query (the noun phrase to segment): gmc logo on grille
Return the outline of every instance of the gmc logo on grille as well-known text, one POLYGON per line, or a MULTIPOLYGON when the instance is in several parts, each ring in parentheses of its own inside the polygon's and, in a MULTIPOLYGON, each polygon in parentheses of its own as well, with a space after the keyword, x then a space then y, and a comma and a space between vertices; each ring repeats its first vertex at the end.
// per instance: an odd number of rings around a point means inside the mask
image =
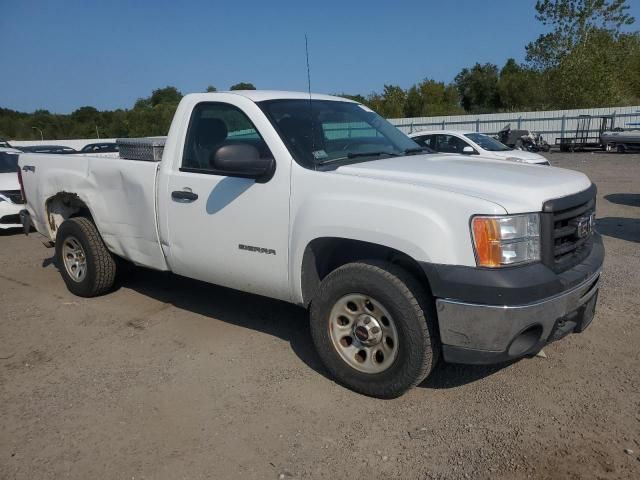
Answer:
POLYGON ((577 219, 576 232, 576 236, 579 238, 584 238, 590 235, 593 231, 595 223, 595 213, 592 213, 588 216, 584 216, 577 219))

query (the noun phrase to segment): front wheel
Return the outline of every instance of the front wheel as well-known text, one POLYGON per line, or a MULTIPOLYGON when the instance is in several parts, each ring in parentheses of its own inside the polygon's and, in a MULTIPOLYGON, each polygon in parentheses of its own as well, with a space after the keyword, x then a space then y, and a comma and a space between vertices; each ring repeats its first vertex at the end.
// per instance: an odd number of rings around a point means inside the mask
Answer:
POLYGON ((380 398, 393 398, 399 396, 425 379, 434 367, 439 356, 439 342, 436 335, 435 318, 431 300, 422 286, 405 270, 391 263, 371 261, 346 264, 330 273, 322 282, 318 295, 313 301, 311 307, 311 332, 318 353, 325 365, 339 383, 359 393, 380 398))
POLYGON ((65 221, 60 225, 56 237, 56 258, 59 270, 68 289, 76 295, 84 297, 92 297, 101 295, 109 291, 113 286, 116 274, 116 264, 112 254, 108 251, 93 222, 86 217, 74 217, 65 221))

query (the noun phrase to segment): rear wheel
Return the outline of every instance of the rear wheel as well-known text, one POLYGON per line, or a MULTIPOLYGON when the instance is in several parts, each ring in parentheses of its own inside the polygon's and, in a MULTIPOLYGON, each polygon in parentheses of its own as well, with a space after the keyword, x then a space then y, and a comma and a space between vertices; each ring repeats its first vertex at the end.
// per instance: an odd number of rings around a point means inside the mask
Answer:
POLYGON ((84 217, 75 217, 64 221, 58 230, 56 237, 56 258, 62 276, 68 289, 76 295, 84 297, 92 297, 101 295, 109 291, 113 286, 116 273, 116 264, 112 255, 107 249, 92 221, 84 217))
POLYGON ((323 362, 339 383, 357 392, 380 398, 395 398, 425 379, 434 367, 439 355, 439 342, 437 338, 432 302, 422 287, 409 273, 395 265, 383 262, 370 261, 347 264, 330 273, 322 282, 318 296, 313 300, 311 308, 311 330, 314 343, 323 362))

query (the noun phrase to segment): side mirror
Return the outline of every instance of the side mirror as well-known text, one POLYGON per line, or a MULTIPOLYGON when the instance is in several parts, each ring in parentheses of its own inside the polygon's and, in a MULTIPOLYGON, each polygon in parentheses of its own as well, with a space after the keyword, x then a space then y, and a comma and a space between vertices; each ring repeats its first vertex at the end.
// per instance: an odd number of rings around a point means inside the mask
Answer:
POLYGON ((475 153, 475 150, 470 146, 465 146, 462 151, 463 154, 466 155, 471 155, 475 153))
POLYGON ((224 175, 255 179, 258 183, 263 183, 267 181, 272 177, 275 170, 275 162, 273 158, 261 158, 258 149, 251 145, 247 144, 233 144, 220 147, 212 154, 210 161, 210 167, 224 175))

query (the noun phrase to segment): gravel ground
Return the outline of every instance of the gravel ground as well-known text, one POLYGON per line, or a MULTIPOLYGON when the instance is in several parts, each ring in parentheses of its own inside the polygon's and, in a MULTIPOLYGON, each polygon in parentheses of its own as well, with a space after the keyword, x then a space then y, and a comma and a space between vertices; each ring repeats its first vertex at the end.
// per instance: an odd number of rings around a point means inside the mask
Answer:
POLYGON ((552 164, 585 172, 599 185, 598 228, 604 236, 607 254, 597 316, 588 330, 545 348, 546 356, 493 367, 441 365, 425 383, 399 399, 386 401, 363 397, 338 386, 328 378, 312 348, 305 312, 291 305, 163 274, 138 270, 112 294, 96 299, 80 299, 68 293, 52 261, 52 251, 43 247, 34 235, 27 238, 16 232, 0 235, 0 479, 75 478, 197 479, 202 478, 282 479, 297 478, 504 478, 640 478, 640 286, 640 154, 549 154, 552 164))

